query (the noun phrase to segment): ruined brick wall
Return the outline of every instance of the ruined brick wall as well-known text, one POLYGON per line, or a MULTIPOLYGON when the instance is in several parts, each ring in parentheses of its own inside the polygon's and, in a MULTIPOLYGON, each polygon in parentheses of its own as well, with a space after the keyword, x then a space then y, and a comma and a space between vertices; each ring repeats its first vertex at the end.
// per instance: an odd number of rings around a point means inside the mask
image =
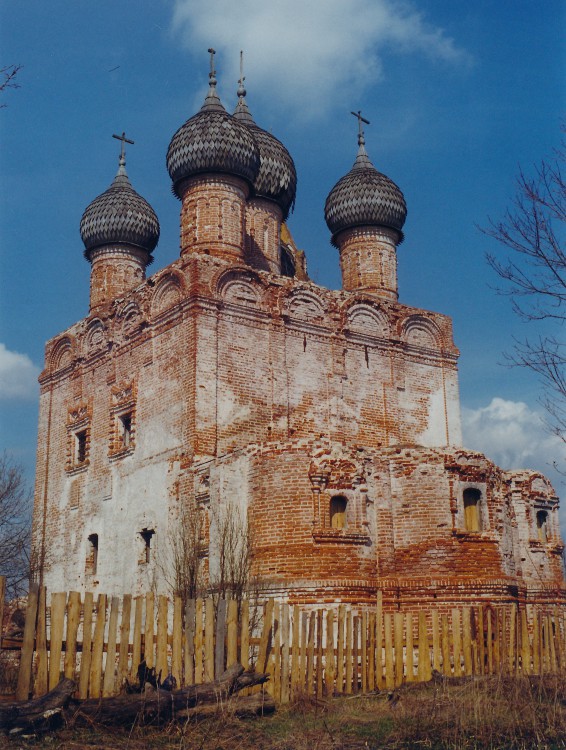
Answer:
MULTIPOLYGON (((255 547, 254 566, 267 585, 297 601, 373 602, 378 585, 386 592, 386 603, 467 601, 478 598, 503 600, 541 589, 550 600, 564 584, 560 566, 560 540, 552 491, 529 474, 503 473, 482 456, 448 448, 461 442, 455 346, 449 318, 360 292, 329 291, 310 282, 255 270, 219 251, 217 257, 192 251, 192 234, 183 257, 48 343, 42 376, 34 528, 34 548, 45 551, 44 579, 51 590, 86 589, 117 593, 167 589, 161 566, 180 506, 196 498, 205 521, 206 570, 215 573, 218 527, 213 513, 234 506, 249 516, 255 547), (463 508, 466 490, 480 493, 478 509, 463 508), (537 541, 536 519, 545 519, 546 542, 537 541), (474 511, 481 530, 465 529, 474 511), (346 509, 332 515, 341 502, 346 509)), ((235 217, 234 232, 243 230, 243 214, 235 217)))

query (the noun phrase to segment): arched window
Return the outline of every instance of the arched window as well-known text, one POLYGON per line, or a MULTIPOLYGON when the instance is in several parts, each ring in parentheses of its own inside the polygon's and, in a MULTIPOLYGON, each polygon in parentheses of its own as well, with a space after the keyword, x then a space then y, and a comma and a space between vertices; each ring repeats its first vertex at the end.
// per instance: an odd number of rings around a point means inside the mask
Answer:
POLYGON ((331 498, 330 505, 330 524, 332 529, 345 529, 347 525, 346 511, 347 505, 347 499, 343 496, 339 495, 331 498))
POLYGON ((548 530, 547 526, 548 522, 548 515, 547 511, 543 510, 539 510, 536 515, 537 529, 538 539, 542 544, 546 544, 548 540, 548 530))
POLYGON ((472 488, 467 488, 463 494, 465 527, 468 532, 476 532, 481 531, 481 522, 480 509, 481 493, 478 489, 472 488))

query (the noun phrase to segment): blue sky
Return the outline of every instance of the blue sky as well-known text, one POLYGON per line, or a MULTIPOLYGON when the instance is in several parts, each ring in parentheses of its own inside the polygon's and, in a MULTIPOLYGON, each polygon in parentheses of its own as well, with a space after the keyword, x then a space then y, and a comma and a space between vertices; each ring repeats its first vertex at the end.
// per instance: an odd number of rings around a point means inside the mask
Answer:
POLYGON ((0 231, 2 258, 0 277, 0 449, 8 448, 33 476, 37 412, 37 375, 42 366, 44 342, 88 313, 89 267, 83 257, 78 223, 87 204, 108 187, 116 171, 119 145, 111 136, 124 131, 136 143, 127 150, 128 172, 133 185, 155 208, 161 224, 161 240, 155 252, 155 271, 179 256, 179 203, 172 195, 164 158, 172 133, 199 108, 206 89, 209 45, 217 49, 218 92, 229 111, 235 106, 240 48, 245 50, 247 100, 257 123, 284 141, 296 163, 299 181, 296 209, 288 223, 298 245, 306 251, 310 275, 317 283, 334 288, 341 286, 337 252, 331 245, 323 214, 326 195, 355 159, 357 124, 349 111, 360 109, 371 124, 366 130, 366 148, 376 167, 392 178, 403 190, 409 207, 404 242, 399 251, 400 301, 451 315, 460 356, 460 380, 465 446, 482 450, 506 468, 526 466, 547 472, 562 496, 566 487, 550 464, 566 465, 564 444, 545 433, 541 422, 540 385, 531 373, 500 365, 514 337, 523 338, 527 327, 512 314, 509 300, 493 293, 496 280, 485 261, 485 253, 497 247, 476 228, 503 214, 513 198, 519 165, 528 172, 558 145, 566 95, 564 81, 566 49, 563 39, 566 7, 560 0, 461 3, 450 0, 249 0, 77 1, 0 0, 0 66, 20 63, 19 89, 5 92, 0 113, 0 231))

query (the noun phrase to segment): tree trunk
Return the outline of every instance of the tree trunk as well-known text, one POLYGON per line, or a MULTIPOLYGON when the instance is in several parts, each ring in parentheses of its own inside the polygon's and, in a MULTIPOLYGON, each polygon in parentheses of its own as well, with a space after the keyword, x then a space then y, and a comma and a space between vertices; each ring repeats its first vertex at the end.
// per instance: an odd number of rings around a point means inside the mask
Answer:
POLYGON ((73 680, 65 678, 51 691, 38 699, 4 704, 0 704, 0 730, 6 733, 15 734, 24 731, 40 732, 56 728, 61 724, 61 713, 77 686, 73 680))

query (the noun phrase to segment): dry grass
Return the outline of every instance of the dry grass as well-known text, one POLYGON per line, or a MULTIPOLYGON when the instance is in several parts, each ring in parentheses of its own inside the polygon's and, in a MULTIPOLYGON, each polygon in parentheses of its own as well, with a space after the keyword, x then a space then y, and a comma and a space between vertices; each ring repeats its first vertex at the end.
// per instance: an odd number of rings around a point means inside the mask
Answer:
POLYGON ((566 750, 566 677, 529 678, 493 678, 467 682, 459 685, 428 684, 407 686, 389 697, 386 693, 360 697, 345 697, 322 701, 302 700, 279 710, 274 717, 245 722, 238 721, 226 713, 217 718, 184 725, 172 724, 164 728, 136 727, 114 731, 97 727, 64 729, 54 735, 37 738, 0 740, 0 747, 24 749, 46 747, 68 750, 250 750, 339 750, 343 749, 378 750, 425 749, 434 750, 471 750, 478 748, 493 750, 566 750))

